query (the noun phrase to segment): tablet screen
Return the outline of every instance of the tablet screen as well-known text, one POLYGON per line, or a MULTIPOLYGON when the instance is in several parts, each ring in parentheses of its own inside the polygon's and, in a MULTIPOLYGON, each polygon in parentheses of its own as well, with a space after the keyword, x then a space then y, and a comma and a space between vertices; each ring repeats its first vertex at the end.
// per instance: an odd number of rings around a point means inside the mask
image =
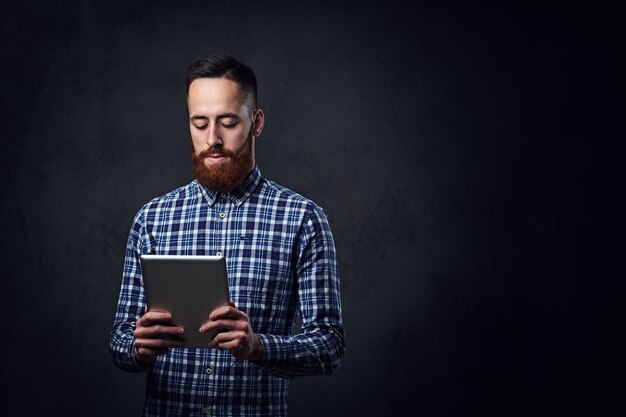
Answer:
POLYGON ((141 255, 140 259, 145 293, 149 310, 165 310, 171 313, 175 324, 184 328, 187 341, 186 347, 206 347, 218 331, 201 334, 198 330, 202 323, 206 321, 209 315, 215 308, 229 304, 229 293, 225 259, 221 256, 145 255, 141 255))

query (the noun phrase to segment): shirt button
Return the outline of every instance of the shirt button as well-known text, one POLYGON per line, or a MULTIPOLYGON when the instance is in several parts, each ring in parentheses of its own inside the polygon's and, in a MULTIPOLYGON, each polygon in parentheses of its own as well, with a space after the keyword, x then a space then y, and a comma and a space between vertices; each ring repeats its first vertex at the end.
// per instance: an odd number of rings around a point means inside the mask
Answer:
POLYGON ((207 374, 210 375, 212 374, 212 370, 211 368, 207 368, 206 371, 207 374))
POLYGON ((225 216, 225 212, 224 214, 223 212, 219 214, 219 217, 223 219, 224 217, 225 219, 226 214, 225 216))
POLYGON ((220 251, 219 250, 216 254, 216 256, 222 256, 222 252, 220 251))
POLYGON ((227 197, 227 193, 223 192, 221 194, 222 197, 227 197))
POLYGON ((238 199, 234 202, 238 205, 238 203, 239 205, 241 201, 238 199))
POLYGON ((209 204, 213 204, 214 200, 209 200, 208 202, 209 204))
POLYGON ((209 412, 209 407, 204 407, 202 410, 203 414, 207 414, 208 416, 209 412))

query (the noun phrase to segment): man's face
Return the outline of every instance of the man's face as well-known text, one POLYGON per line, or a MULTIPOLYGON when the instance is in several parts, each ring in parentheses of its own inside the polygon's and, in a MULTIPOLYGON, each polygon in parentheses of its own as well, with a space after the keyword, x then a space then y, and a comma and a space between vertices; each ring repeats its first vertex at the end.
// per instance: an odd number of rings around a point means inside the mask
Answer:
POLYGON ((252 115, 246 104, 246 97, 242 95, 236 82, 221 78, 198 78, 191 83, 188 94, 188 105, 191 137, 194 150, 192 154, 195 174, 201 184, 214 191, 228 191, 241 185, 255 165, 254 140, 260 132, 259 121, 262 128, 262 112, 256 109, 252 115))

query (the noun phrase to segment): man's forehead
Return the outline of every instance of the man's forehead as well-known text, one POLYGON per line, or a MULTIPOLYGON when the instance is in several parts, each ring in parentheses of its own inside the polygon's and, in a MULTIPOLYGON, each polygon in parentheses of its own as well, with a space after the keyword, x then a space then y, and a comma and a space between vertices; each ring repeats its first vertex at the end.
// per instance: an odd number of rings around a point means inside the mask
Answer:
POLYGON ((241 93, 239 85, 234 81, 224 78, 198 78, 190 84, 188 96, 191 98, 233 98, 238 99, 241 93))
POLYGON ((246 104, 246 98, 238 84, 234 81, 224 78, 198 78, 190 84, 187 100, 190 112, 195 111, 234 111, 239 112, 246 104))

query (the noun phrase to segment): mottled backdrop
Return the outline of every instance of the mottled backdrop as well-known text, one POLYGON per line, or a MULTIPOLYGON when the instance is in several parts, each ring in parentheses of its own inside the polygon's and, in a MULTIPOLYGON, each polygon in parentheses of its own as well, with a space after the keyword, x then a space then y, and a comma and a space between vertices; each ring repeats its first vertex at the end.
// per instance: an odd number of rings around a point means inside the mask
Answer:
POLYGON ((292 383, 290 407, 293 416, 416 415, 420 416, 499 415, 620 415, 624 390, 622 336, 625 326, 623 163, 624 155, 624 23, 618 10, 599 5, 523 5, 347 1, 179 1, 6 1, 0 5, 2 125, 0 148, 2 315, 2 415, 137 416, 142 408, 144 376, 123 373, 109 360, 108 341, 120 283, 125 242, 132 218, 144 202, 191 180, 183 69, 194 60, 212 51, 232 54, 256 69, 267 123, 258 145, 259 167, 266 176, 318 202, 327 210, 339 253, 347 347, 344 363, 336 376, 301 379, 292 383))

